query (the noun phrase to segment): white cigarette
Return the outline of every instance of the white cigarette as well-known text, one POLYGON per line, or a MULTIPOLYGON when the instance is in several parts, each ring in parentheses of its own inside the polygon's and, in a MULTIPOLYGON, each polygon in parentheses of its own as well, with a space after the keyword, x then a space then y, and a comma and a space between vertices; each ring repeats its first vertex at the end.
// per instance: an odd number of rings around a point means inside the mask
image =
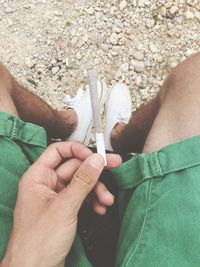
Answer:
POLYGON ((105 145, 103 131, 101 119, 100 106, 97 88, 97 75, 95 71, 94 70, 90 70, 89 72, 88 70, 88 81, 89 85, 91 102, 93 117, 93 121, 95 132, 95 137, 97 149, 97 153, 101 155, 104 158, 105 166, 107 165, 106 154, 105 149, 105 145))

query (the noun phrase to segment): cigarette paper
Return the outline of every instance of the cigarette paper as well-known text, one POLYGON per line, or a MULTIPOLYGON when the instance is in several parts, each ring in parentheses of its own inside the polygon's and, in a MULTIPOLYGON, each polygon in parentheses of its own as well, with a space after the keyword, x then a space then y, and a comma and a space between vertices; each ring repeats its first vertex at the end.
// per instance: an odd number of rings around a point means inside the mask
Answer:
POLYGON ((97 149, 97 153, 101 155, 104 158, 105 166, 107 165, 106 157, 105 146, 103 131, 101 119, 100 106, 97 88, 97 75, 95 71, 94 70, 90 70, 89 72, 88 70, 88 78, 90 93, 91 102, 93 117, 93 121, 95 133, 95 137, 97 149))

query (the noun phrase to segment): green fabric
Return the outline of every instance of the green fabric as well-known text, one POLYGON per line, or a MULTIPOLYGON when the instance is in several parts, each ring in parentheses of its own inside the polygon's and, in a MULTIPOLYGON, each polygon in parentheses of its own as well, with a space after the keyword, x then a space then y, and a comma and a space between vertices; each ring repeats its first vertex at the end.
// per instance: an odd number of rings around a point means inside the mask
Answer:
POLYGON ((20 178, 27 169, 39 156, 46 147, 46 134, 44 129, 35 125, 21 121, 21 120, 6 113, 1 112, 0 115, 0 260, 3 257, 7 244, 12 226, 13 220, 13 210, 15 206, 18 188, 18 183, 20 178))
MULTIPOLYGON (((6 113, 0 112, 0 261, 3 257, 6 249, 13 223, 13 212, 16 201, 19 181, 24 172, 29 168, 31 164, 35 162, 47 146, 47 139, 45 130, 41 127, 34 125, 30 123, 26 123, 21 120, 6 113)), ((78 236, 77 235, 72 249, 67 259, 66 266, 72 266, 82 267, 91 266, 85 254, 84 249, 78 236)))
POLYGON ((113 171, 117 183, 120 189, 120 205, 124 207, 121 210, 121 227, 118 245, 118 250, 116 262, 116 266, 130 267, 134 266, 139 267, 173 267, 200 266, 200 154, 200 138, 199 136, 165 147, 159 151, 144 155, 144 154, 139 155, 132 159, 113 171))
MULTIPOLYGON (((116 169, 112 171, 120 191, 119 208, 121 222, 121 226, 115 267, 176 267, 199 266, 200 258, 200 143, 200 137, 198 136, 183 141, 166 147, 159 151, 144 155, 145 154, 138 155, 133 158, 116 169)), ((33 124, 25 123, 19 119, 4 113, 0 113, 0 234, 0 258, 3 257, 7 244, 12 226, 13 214, 17 193, 18 183, 20 178, 28 167, 38 158, 46 146, 46 134, 44 129, 33 124)), ((70 254, 67 258, 66 267, 92 267, 86 256, 80 240, 77 236, 70 254)))

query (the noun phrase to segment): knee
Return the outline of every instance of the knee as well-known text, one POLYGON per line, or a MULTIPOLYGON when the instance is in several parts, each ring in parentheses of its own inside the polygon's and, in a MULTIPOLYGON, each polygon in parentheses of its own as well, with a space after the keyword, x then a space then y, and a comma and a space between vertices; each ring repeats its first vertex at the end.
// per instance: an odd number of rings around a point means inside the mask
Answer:
POLYGON ((0 89, 3 90, 7 90, 10 94, 12 90, 13 88, 13 80, 12 76, 9 72, 4 65, 0 64, 0 89))
POLYGON ((159 93, 160 101, 162 102, 165 97, 173 92, 174 93, 178 92, 177 96, 181 93, 193 93, 195 96, 195 93, 199 95, 200 93, 200 53, 198 53, 183 61, 175 67, 165 81, 159 93))

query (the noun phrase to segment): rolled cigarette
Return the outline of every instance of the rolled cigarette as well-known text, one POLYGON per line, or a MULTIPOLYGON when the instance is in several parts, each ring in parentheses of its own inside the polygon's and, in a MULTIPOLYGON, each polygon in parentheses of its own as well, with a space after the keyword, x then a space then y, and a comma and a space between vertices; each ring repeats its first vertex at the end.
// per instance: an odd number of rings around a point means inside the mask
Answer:
POLYGON ((89 71, 88 72, 88 81, 89 85, 91 102, 93 117, 93 121, 95 133, 95 137, 97 149, 97 153, 101 155, 104 158, 105 166, 107 165, 106 154, 105 149, 105 145, 103 131, 101 119, 100 106, 97 88, 97 76, 96 71, 92 70, 91 70, 89 71))

